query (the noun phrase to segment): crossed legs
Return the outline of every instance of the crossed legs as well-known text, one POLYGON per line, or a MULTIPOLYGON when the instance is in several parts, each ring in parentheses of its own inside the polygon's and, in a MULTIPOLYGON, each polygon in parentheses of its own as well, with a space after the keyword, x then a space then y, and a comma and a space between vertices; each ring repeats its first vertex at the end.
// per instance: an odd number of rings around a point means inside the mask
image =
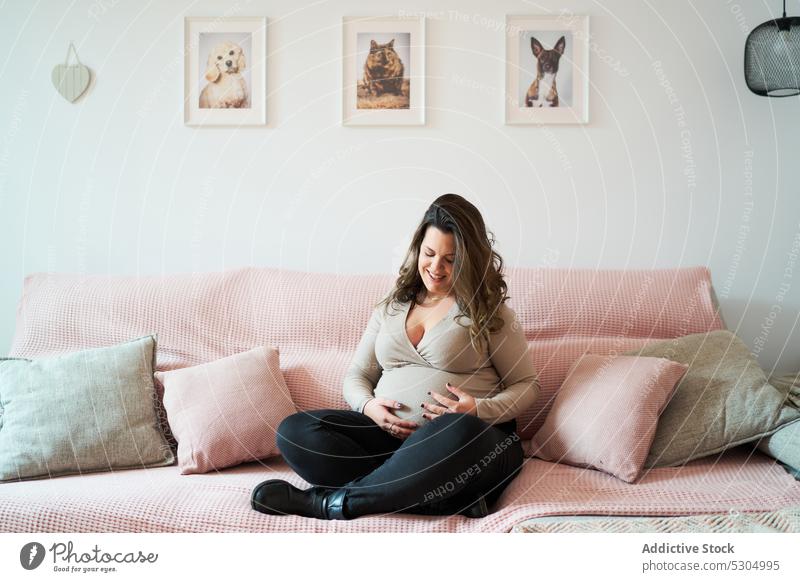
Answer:
POLYGON ((313 485, 346 488, 343 510, 349 519, 368 514, 392 512, 430 513, 430 507, 466 508, 482 495, 492 504, 523 466, 521 442, 515 433, 510 434, 472 415, 456 413, 442 415, 420 427, 403 441, 381 430, 369 417, 355 411, 324 409, 296 413, 283 421, 278 430, 278 446, 285 460, 300 476, 313 485))

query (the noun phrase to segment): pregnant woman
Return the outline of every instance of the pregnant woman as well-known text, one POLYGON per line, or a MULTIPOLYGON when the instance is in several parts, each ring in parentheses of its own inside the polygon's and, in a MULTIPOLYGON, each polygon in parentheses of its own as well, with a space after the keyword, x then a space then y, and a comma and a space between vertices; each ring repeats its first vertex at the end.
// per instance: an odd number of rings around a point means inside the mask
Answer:
POLYGON ((257 485, 250 500, 254 510, 273 515, 293 514, 322 519, 351 519, 370 514, 393 512, 484 517, 522 467, 523 453, 514 418, 533 404, 540 392, 536 371, 514 312, 505 305, 507 286, 501 274, 503 263, 476 207, 456 194, 445 194, 431 203, 416 231, 394 288, 374 309, 344 381, 344 398, 353 410, 324 409, 299 412, 286 418, 278 428, 277 443, 285 461, 313 487, 302 491, 283 480, 273 479, 257 485))

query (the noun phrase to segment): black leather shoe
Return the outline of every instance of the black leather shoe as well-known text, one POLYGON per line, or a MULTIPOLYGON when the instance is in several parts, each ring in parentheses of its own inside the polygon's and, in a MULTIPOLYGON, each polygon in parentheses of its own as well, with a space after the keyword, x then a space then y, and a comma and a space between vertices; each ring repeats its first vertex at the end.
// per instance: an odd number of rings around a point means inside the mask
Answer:
POLYGON ((254 510, 271 515, 297 515, 321 519, 347 519, 343 514, 344 496, 347 489, 323 487, 312 487, 306 490, 302 490, 281 479, 271 479, 258 484, 253 490, 251 497, 251 506, 254 510))
POLYGON ((344 501, 347 490, 344 488, 339 488, 325 493, 322 502, 322 509, 321 513, 325 519, 336 519, 345 520, 349 518, 344 515, 344 501))
POLYGON ((459 514, 471 518, 481 518, 486 517, 489 513, 488 506, 484 497, 485 496, 480 496, 478 500, 471 505, 459 511, 459 514))

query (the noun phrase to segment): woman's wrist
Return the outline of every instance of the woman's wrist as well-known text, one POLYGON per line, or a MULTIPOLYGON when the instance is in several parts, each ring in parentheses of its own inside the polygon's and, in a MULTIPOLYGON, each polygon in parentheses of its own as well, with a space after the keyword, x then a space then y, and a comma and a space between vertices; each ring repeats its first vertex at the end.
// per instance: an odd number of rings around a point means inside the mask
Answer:
POLYGON ((364 401, 363 405, 361 406, 360 413, 364 414, 364 412, 368 403, 372 400, 376 398, 373 396, 364 401))

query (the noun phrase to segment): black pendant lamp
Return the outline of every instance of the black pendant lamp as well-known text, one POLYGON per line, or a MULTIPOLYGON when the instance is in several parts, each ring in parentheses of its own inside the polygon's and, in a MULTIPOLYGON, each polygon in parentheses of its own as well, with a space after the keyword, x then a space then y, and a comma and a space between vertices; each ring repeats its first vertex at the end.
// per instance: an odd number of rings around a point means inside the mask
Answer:
POLYGON ((786 97, 800 94, 800 17, 786 17, 785 0, 783 4, 783 17, 762 23, 749 34, 745 46, 744 69, 745 77, 748 88, 758 95, 772 97, 786 97))

